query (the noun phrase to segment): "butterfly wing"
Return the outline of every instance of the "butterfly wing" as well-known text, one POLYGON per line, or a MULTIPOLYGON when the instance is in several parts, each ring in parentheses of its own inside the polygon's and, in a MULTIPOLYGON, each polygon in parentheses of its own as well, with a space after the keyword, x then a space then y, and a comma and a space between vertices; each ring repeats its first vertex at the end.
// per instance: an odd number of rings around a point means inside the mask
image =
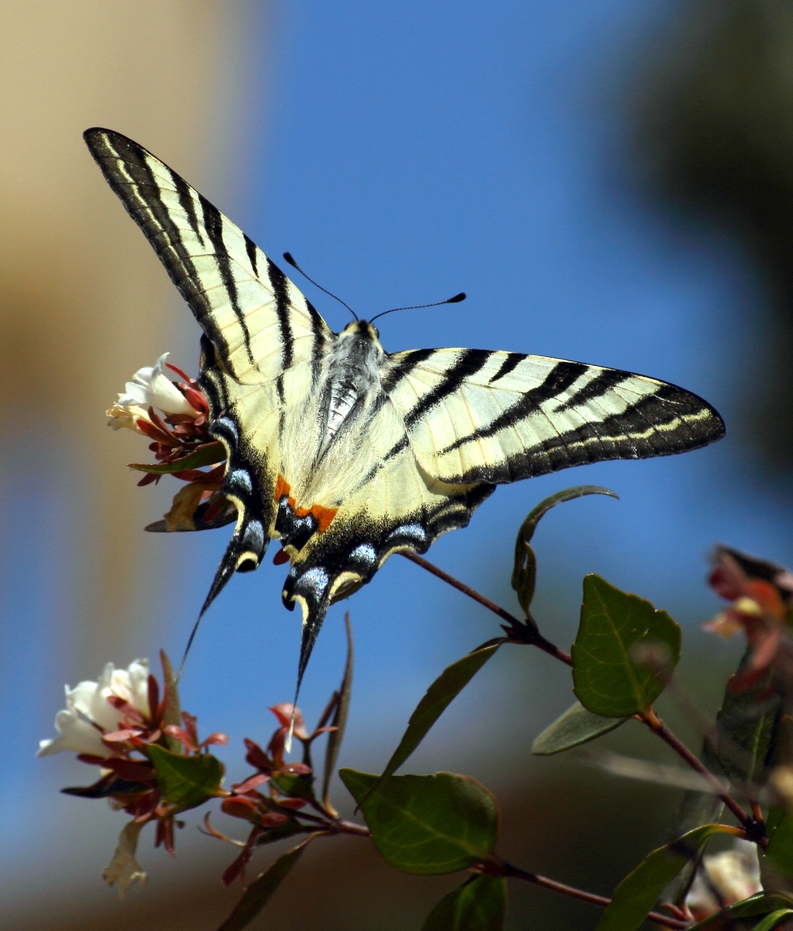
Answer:
POLYGON ((393 385, 388 397, 402 420, 417 460, 430 475, 449 483, 479 482, 506 483, 574 466, 609 459, 637 459, 679 453, 711 443, 725 435, 724 423, 714 408, 698 396, 673 385, 633 373, 547 357, 486 350, 440 349, 408 351, 391 356, 393 385))
POLYGON ((258 566, 273 530, 276 514, 276 494, 283 432, 288 429, 289 411, 304 409, 333 336, 324 320, 296 287, 241 230, 175 172, 140 145, 119 133, 95 127, 84 134, 88 147, 110 185, 151 244, 204 331, 201 384, 210 401, 211 432, 226 445, 228 460, 223 491, 237 505, 237 527, 212 584, 202 614, 235 571, 247 571, 258 566))

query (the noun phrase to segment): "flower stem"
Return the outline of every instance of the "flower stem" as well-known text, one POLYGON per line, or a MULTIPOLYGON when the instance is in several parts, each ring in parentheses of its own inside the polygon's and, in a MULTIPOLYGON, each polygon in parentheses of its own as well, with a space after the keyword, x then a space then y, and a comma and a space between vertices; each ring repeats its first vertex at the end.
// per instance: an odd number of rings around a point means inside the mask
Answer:
POLYGON ((418 565, 494 613, 508 624, 510 629, 520 633, 520 637, 510 637, 505 642, 519 643, 533 645, 566 664, 572 667, 572 660, 569 654, 548 640, 542 635, 533 619, 529 618, 528 622, 520 620, 469 586, 450 575, 424 558, 410 551, 401 551, 401 555, 418 565))
POLYGON ((651 707, 637 717, 670 746, 687 764, 707 781, 716 795, 721 799, 743 826, 750 838, 757 842, 763 848, 767 847, 767 839, 762 832, 763 824, 745 811, 726 790, 724 786, 663 722, 651 707))
MULTIPOLYGON (((491 875, 500 875, 533 883, 564 895, 602 907, 608 906, 611 902, 610 898, 585 891, 551 879, 547 877, 520 869, 505 861, 500 863, 486 864, 484 871, 491 875)), ((688 922, 652 911, 647 914, 647 920, 671 929, 684 929, 690 926, 688 922)))

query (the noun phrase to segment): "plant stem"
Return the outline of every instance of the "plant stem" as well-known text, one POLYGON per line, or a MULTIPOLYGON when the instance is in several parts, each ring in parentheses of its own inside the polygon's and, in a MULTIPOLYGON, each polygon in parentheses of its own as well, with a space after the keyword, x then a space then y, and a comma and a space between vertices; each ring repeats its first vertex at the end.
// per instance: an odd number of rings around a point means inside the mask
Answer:
POLYGON ((527 622, 520 620, 469 586, 450 575, 424 558, 410 551, 401 551, 400 554, 461 592, 494 613, 508 624, 510 628, 526 632, 523 639, 510 639, 506 642, 521 643, 535 646, 571 667, 572 660, 569 654, 545 638, 539 631, 535 622, 531 619, 527 622))
MULTIPOLYGON (((693 769, 707 781, 716 795, 721 799, 743 826, 751 838, 756 837, 758 830, 758 821, 744 810, 726 790, 723 785, 665 724, 651 708, 637 717, 660 737, 693 769)), ((760 846, 764 848, 768 845, 766 837, 761 837, 757 841, 760 846)))
MULTIPOLYGON (((484 868, 487 873, 520 879, 552 890, 564 895, 602 907, 608 906, 612 900, 607 897, 588 892, 531 872, 525 871, 503 860, 500 865, 495 865, 484 868)), ((683 921, 651 910, 646 919, 671 929, 685 929, 690 926, 690 922, 683 921)))
POLYGON ((341 833, 367 837, 371 837, 371 831, 367 827, 339 818, 335 818, 332 823, 332 828, 334 833, 341 833))

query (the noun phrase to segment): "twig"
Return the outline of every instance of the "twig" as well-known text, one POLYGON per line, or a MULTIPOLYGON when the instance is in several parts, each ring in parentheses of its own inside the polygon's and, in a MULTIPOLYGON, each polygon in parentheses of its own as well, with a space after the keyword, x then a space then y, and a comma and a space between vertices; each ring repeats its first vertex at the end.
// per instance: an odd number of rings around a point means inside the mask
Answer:
MULTIPOLYGON (((484 871, 490 874, 501 875, 523 880, 547 888, 564 895, 602 907, 608 906, 612 900, 607 897, 584 891, 541 875, 523 870, 503 860, 500 864, 486 865, 484 871)), ((684 921, 652 911, 647 914, 647 920, 654 922, 665 927, 682 931, 690 926, 690 922, 684 921)))
POLYGON ((450 575, 424 558, 410 551, 401 551, 400 554, 461 592, 494 613, 508 624, 510 628, 520 632, 520 637, 509 638, 507 642, 519 643, 533 645, 566 664, 572 667, 572 659, 568 653, 555 645, 542 635, 533 619, 529 619, 529 623, 520 620, 469 586, 450 575))
POLYGON ((751 839, 765 849, 767 845, 767 838, 763 836, 764 825, 746 812, 726 790, 722 783, 704 765, 667 727, 651 708, 637 717, 671 747, 690 767, 703 776, 715 793, 731 811, 742 825, 751 839))
POLYGON ((341 833, 367 837, 371 837, 371 832, 369 828, 340 818, 337 818, 332 820, 332 825, 331 829, 333 833, 341 833))

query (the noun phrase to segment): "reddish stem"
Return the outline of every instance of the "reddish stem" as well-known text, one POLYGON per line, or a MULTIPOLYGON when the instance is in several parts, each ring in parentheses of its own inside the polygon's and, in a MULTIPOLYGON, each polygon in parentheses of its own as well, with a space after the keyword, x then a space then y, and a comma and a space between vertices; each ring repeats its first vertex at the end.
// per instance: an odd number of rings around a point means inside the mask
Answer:
POLYGON ((725 789, 723 785, 681 741, 667 727, 651 708, 637 717, 660 737, 694 770, 700 774, 709 784, 714 792, 730 810, 748 833, 750 839, 755 840, 764 850, 767 846, 767 839, 761 834, 763 822, 748 814, 725 789))
MULTIPOLYGON (((612 900, 607 897, 587 892, 532 872, 525 871, 506 862, 485 869, 487 873, 520 879, 547 888, 564 895, 602 907, 608 906, 612 900)), ((687 929, 691 923, 659 913, 650 911, 646 919, 668 928, 677 929, 687 929)))
POLYGON ((545 638, 539 631, 535 622, 529 617, 528 622, 520 620, 469 586, 450 575, 424 558, 410 551, 400 551, 403 556, 437 577, 494 613, 508 624, 510 628, 521 631, 521 638, 511 638, 506 642, 519 643, 533 645, 566 664, 572 667, 572 660, 569 654, 545 638))

